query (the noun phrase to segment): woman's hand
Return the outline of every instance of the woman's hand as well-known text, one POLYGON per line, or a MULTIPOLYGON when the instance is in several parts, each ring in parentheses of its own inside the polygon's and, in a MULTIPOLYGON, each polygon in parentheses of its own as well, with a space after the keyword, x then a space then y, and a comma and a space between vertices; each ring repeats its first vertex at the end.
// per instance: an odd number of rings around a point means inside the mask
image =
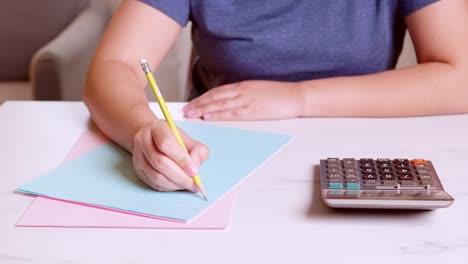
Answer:
POLYGON ((302 102, 299 88, 297 83, 266 81, 245 81, 237 83, 224 85, 213 89, 193 100, 185 106, 184 111, 187 118, 201 118, 207 120, 256 120, 281 119, 292 118, 300 116, 300 111, 302 102))
POLYGON ((189 153, 186 152, 179 144, 171 129, 164 120, 156 120, 143 127, 135 133, 133 140, 133 162, 136 173, 140 179, 153 189, 160 191, 189 190, 196 193, 198 189, 194 183, 192 177, 196 175, 199 167, 209 157, 209 151, 208 147, 194 140, 188 136, 180 129, 180 133, 189 153))

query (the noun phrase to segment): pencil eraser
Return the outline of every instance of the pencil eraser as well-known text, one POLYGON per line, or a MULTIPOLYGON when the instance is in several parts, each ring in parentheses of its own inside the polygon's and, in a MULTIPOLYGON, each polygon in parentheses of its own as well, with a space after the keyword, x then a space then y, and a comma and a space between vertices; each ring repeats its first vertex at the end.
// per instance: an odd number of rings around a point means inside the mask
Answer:
POLYGON ((140 62, 141 64, 145 64, 146 62, 146 60, 142 58, 140 62))

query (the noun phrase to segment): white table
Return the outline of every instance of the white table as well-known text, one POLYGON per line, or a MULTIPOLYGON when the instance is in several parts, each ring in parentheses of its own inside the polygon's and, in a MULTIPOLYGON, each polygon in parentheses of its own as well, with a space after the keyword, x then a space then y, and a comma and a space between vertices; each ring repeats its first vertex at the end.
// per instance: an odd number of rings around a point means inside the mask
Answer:
POLYGON ((81 133, 90 129, 89 114, 82 103, 58 102, 6 102, 0 108, 0 263, 205 263, 321 263, 339 263, 408 263, 413 260, 422 263, 467 263, 468 249, 468 115, 410 118, 380 119, 376 118, 332 119, 319 118, 264 122, 235 122, 218 124, 235 127, 291 134, 296 138, 237 188, 230 228, 225 231, 198 231, 102 229, 28 228, 15 228, 15 224, 31 203, 32 197, 12 192, 16 187, 57 166, 81 133), (455 203, 449 208, 423 212, 399 211, 334 210, 326 207, 320 197, 316 166, 320 159, 327 157, 372 157, 388 157, 425 158, 433 161, 446 190, 455 197, 455 203))

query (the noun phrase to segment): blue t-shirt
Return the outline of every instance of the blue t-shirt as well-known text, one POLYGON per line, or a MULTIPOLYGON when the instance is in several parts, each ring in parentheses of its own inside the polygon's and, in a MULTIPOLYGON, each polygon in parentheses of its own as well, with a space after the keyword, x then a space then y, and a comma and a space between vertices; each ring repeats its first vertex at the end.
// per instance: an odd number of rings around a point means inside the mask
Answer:
POLYGON ((270 0, 266 1, 244 0, 141 0, 161 11, 183 26, 190 20, 193 24, 192 37, 194 48, 198 56, 192 70, 193 83, 199 94, 209 89, 224 84, 247 80, 301 81, 338 76, 347 76, 369 74, 384 71, 395 67, 396 60, 401 51, 405 28, 403 17, 438 0, 299 0, 270 0))

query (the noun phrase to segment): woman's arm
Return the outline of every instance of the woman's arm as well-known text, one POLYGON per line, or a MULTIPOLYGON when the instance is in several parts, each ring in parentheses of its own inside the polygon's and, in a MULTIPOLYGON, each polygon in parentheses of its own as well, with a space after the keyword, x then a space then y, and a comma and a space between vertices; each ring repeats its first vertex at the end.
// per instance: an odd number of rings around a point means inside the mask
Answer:
POLYGON ((106 134, 127 150, 131 151, 133 136, 138 129, 154 120, 155 116, 149 108, 145 92, 146 79, 140 65, 141 58, 146 58, 154 69, 158 66, 175 41, 182 28, 176 22, 159 11, 141 2, 129 0, 123 2, 116 12, 109 24, 98 48, 90 68, 83 97, 84 101, 88 107, 97 126, 106 134))
POLYGON ((207 147, 189 137, 182 131, 182 136, 188 150, 189 154, 179 145, 171 130, 164 120, 158 120, 149 107, 144 89, 147 82, 140 65, 140 58, 147 58, 152 66, 158 66, 176 39, 182 28, 173 20, 164 14, 148 5, 135 0, 128 0, 123 2, 112 19, 105 33, 91 65, 83 97, 95 123, 104 133, 133 154, 133 162, 136 174, 149 186, 160 191, 168 191, 181 189, 198 190, 194 184, 191 176, 197 175, 197 169, 208 156, 209 151, 207 147))
POLYGON ((468 1, 445 0, 430 5, 408 16, 406 22, 416 50, 419 65, 363 76, 329 78, 295 83, 260 81, 247 81, 223 86, 212 90, 191 102, 184 110, 187 117, 215 120, 241 120, 272 119, 313 116, 368 116, 377 117, 408 116, 468 113, 468 1))
POLYGON ((304 94, 304 107, 301 112, 303 116, 410 116, 464 113, 468 112, 468 1, 450 0, 444 0, 417 11, 406 18, 406 23, 415 47, 418 60, 418 65, 366 76, 336 78, 304 82, 301 88, 304 94))

